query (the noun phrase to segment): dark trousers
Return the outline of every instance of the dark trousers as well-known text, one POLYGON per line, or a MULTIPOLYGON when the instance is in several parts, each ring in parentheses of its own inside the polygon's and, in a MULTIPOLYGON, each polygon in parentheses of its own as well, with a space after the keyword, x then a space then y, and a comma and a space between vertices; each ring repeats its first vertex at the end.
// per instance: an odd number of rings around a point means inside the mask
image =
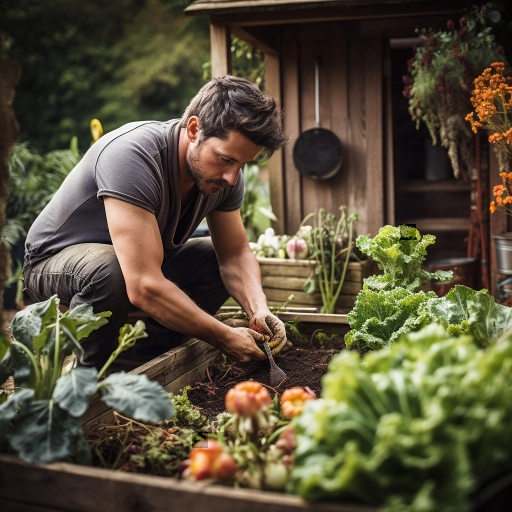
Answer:
MULTIPOLYGON (((71 308, 86 303, 92 306, 94 312, 112 311, 109 322, 82 340, 85 356, 81 364, 100 368, 116 347, 119 330, 126 322, 128 314, 137 310, 128 299, 124 277, 112 245, 88 243, 71 246, 52 256, 32 262, 27 256, 24 267, 24 280, 26 292, 31 299, 37 302, 45 300, 56 294, 62 304, 71 308)), ((165 252, 162 270, 165 277, 174 283, 182 290, 202 309, 211 314, 216 312, 229 296, 221 280, 217 259, 210 237, 191 239, 179 248, 165 252)), ((149 337, 139 340, 135 346, 122 355, 140 362, 144 362, 186 341, 187 337, 180 333, 166 328, 150 317, 145 323, 149 337)), ((141 259, 145 251, 141 248, 141 259)))

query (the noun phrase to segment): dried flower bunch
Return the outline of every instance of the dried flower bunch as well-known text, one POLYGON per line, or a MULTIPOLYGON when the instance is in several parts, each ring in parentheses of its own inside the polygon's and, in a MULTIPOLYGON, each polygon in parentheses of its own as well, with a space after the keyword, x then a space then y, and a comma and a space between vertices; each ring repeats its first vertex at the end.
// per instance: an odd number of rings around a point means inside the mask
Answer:
POLYGON ((496 185, 493 189, 493 194, 496 199, 490 203, 490 210, 493 214, 498 208, 512 214, 512 172, 510 172, 510 162, 512 158, 512 76, 506 76, 506 65, 502 62, 493 62, 489 68, 485 69, 481 75, 474 80, 474 88, 471 98, 471 102, 474 108, 474 112, 470 112, 465 119, 470 122, 472 130, 476 133, 480 129, 486 129, 489 134, 488 140, 492 145, 498 160, 502 184, 496 185))
POLYGON ((499 11, 490 11, 487 6, 472 6, 459 21, 459 30, 451 19, 447 23, 447 30, 416 29, 423 43, 416 47, 414 56, 408 62, 408 74, 403 77, 405 85, 403 95, 409 99, 409 111, 418 128, 421 121, 426 124, 434 144, 439 140, 447 149, 456 178, 474 173, 474 159, 473 136, 469 125, 463 120, 471 108, 470 97, 473 80, 493 62, 504 60, 504 51, 496 42, 490 26, 491 19, 495 20, 500 17, 499 11))

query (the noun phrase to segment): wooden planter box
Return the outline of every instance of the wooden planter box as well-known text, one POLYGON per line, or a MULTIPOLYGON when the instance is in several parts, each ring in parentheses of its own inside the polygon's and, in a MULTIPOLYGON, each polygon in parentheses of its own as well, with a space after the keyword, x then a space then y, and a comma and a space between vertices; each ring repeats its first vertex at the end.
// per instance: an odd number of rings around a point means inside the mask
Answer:
MULTIPOLYGON (((4 512, 25 511, 44 512, 55 511, 88 512, 164 511, 211 512, 224 512, 228 510, 250 512, 376 512, 376 508, 350 505, 310 504, 296 496, 248 489, 237 489, 218 485, 179 481, 169 478, 147 475, 118 472, 112 470, 61 463, 46 465, 28 464, 13 456, 0 454, 0 510, 4 512)), ((131 372, 137 374, 145 373, 148 377, 161 383, 168 391, 177 392, 183 387, 203 378, 209 365, 220 351, 203 341, 192 339, 186 343, 139 367, 131 372)), ((346 315, 323 315, 307 313, 282 313, 281 318, 285 321, 300 315, 305 332, 311 332, 319 328, 329 332, 346 332, 348 328, 346 315)), ((114 420, 113 411, 100 400, 91 405, 83 420, 84 426, 95 422, 110 423, 114 420)))
MULTIPOLYGON (((302 290, 306 280, 314 271, 316 264, 315 260, 297 260, 273 258, 258 258, 261 271, 263 288, 269 305, 276 306, 282 305, 293 292, 294 298, 290 305, 294 306, 315 307, 319 312, 322 305, 321 293, 308 294, 302 290)), ((348 313, 353 307, 357 294, 362 288, 364 278, 370 276, 371 264, 368 260, 358 262, 349 262, 345 280, 336 305, 336 313, 348 313)))

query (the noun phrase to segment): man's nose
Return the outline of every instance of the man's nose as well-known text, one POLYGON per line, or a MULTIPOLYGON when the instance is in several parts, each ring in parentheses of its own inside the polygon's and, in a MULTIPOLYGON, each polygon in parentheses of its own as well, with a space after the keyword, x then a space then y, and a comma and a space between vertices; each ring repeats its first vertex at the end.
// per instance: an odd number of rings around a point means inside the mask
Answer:
POLYGON ((223 173, 222 177, 229 185, 234 186, 237 182, 240 169, 239 167, 235 166, 233 166, 233 167, 223 173))

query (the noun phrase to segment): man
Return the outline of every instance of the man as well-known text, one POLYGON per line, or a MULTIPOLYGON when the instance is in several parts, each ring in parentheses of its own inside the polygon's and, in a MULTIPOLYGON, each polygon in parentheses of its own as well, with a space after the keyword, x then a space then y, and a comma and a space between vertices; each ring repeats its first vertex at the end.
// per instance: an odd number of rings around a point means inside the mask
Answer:
POLYGON ((95 312, 112 311, 109 323, 83 340, 84 365, 101 367, 115 347, 119 329, 125 322, 128 314, 138 308, 148 313, 150 319, 146 322, 149 338, 138 341, 132 357, 140 363, 181 343, 191 336, 204 340, 244 362, 267 357, 257 345, 265 335, 272 337, 278 351, 286 342, 284 326, 269 310, 262 290, 259 266, 249 246, 239 212, 244 190, 241 168, 262 153, 267 157, 286 143, 281 127, 281 115, 275 101, 245 79, 226 76, 208 82, 192 100, 181 119, 164 122, 151 121, 130 123, 105 135, 90 148, 31 227, 27 237, 24 279, 28 295, 37 302, 57 294, 63 304, 72 308, 83 303, 91 304, 95 312), (233 297, 249 316, 252 329, 227 327, 212 316, 229 296, 233 297), (189 238, 205 216, 212 238, 189 238))

